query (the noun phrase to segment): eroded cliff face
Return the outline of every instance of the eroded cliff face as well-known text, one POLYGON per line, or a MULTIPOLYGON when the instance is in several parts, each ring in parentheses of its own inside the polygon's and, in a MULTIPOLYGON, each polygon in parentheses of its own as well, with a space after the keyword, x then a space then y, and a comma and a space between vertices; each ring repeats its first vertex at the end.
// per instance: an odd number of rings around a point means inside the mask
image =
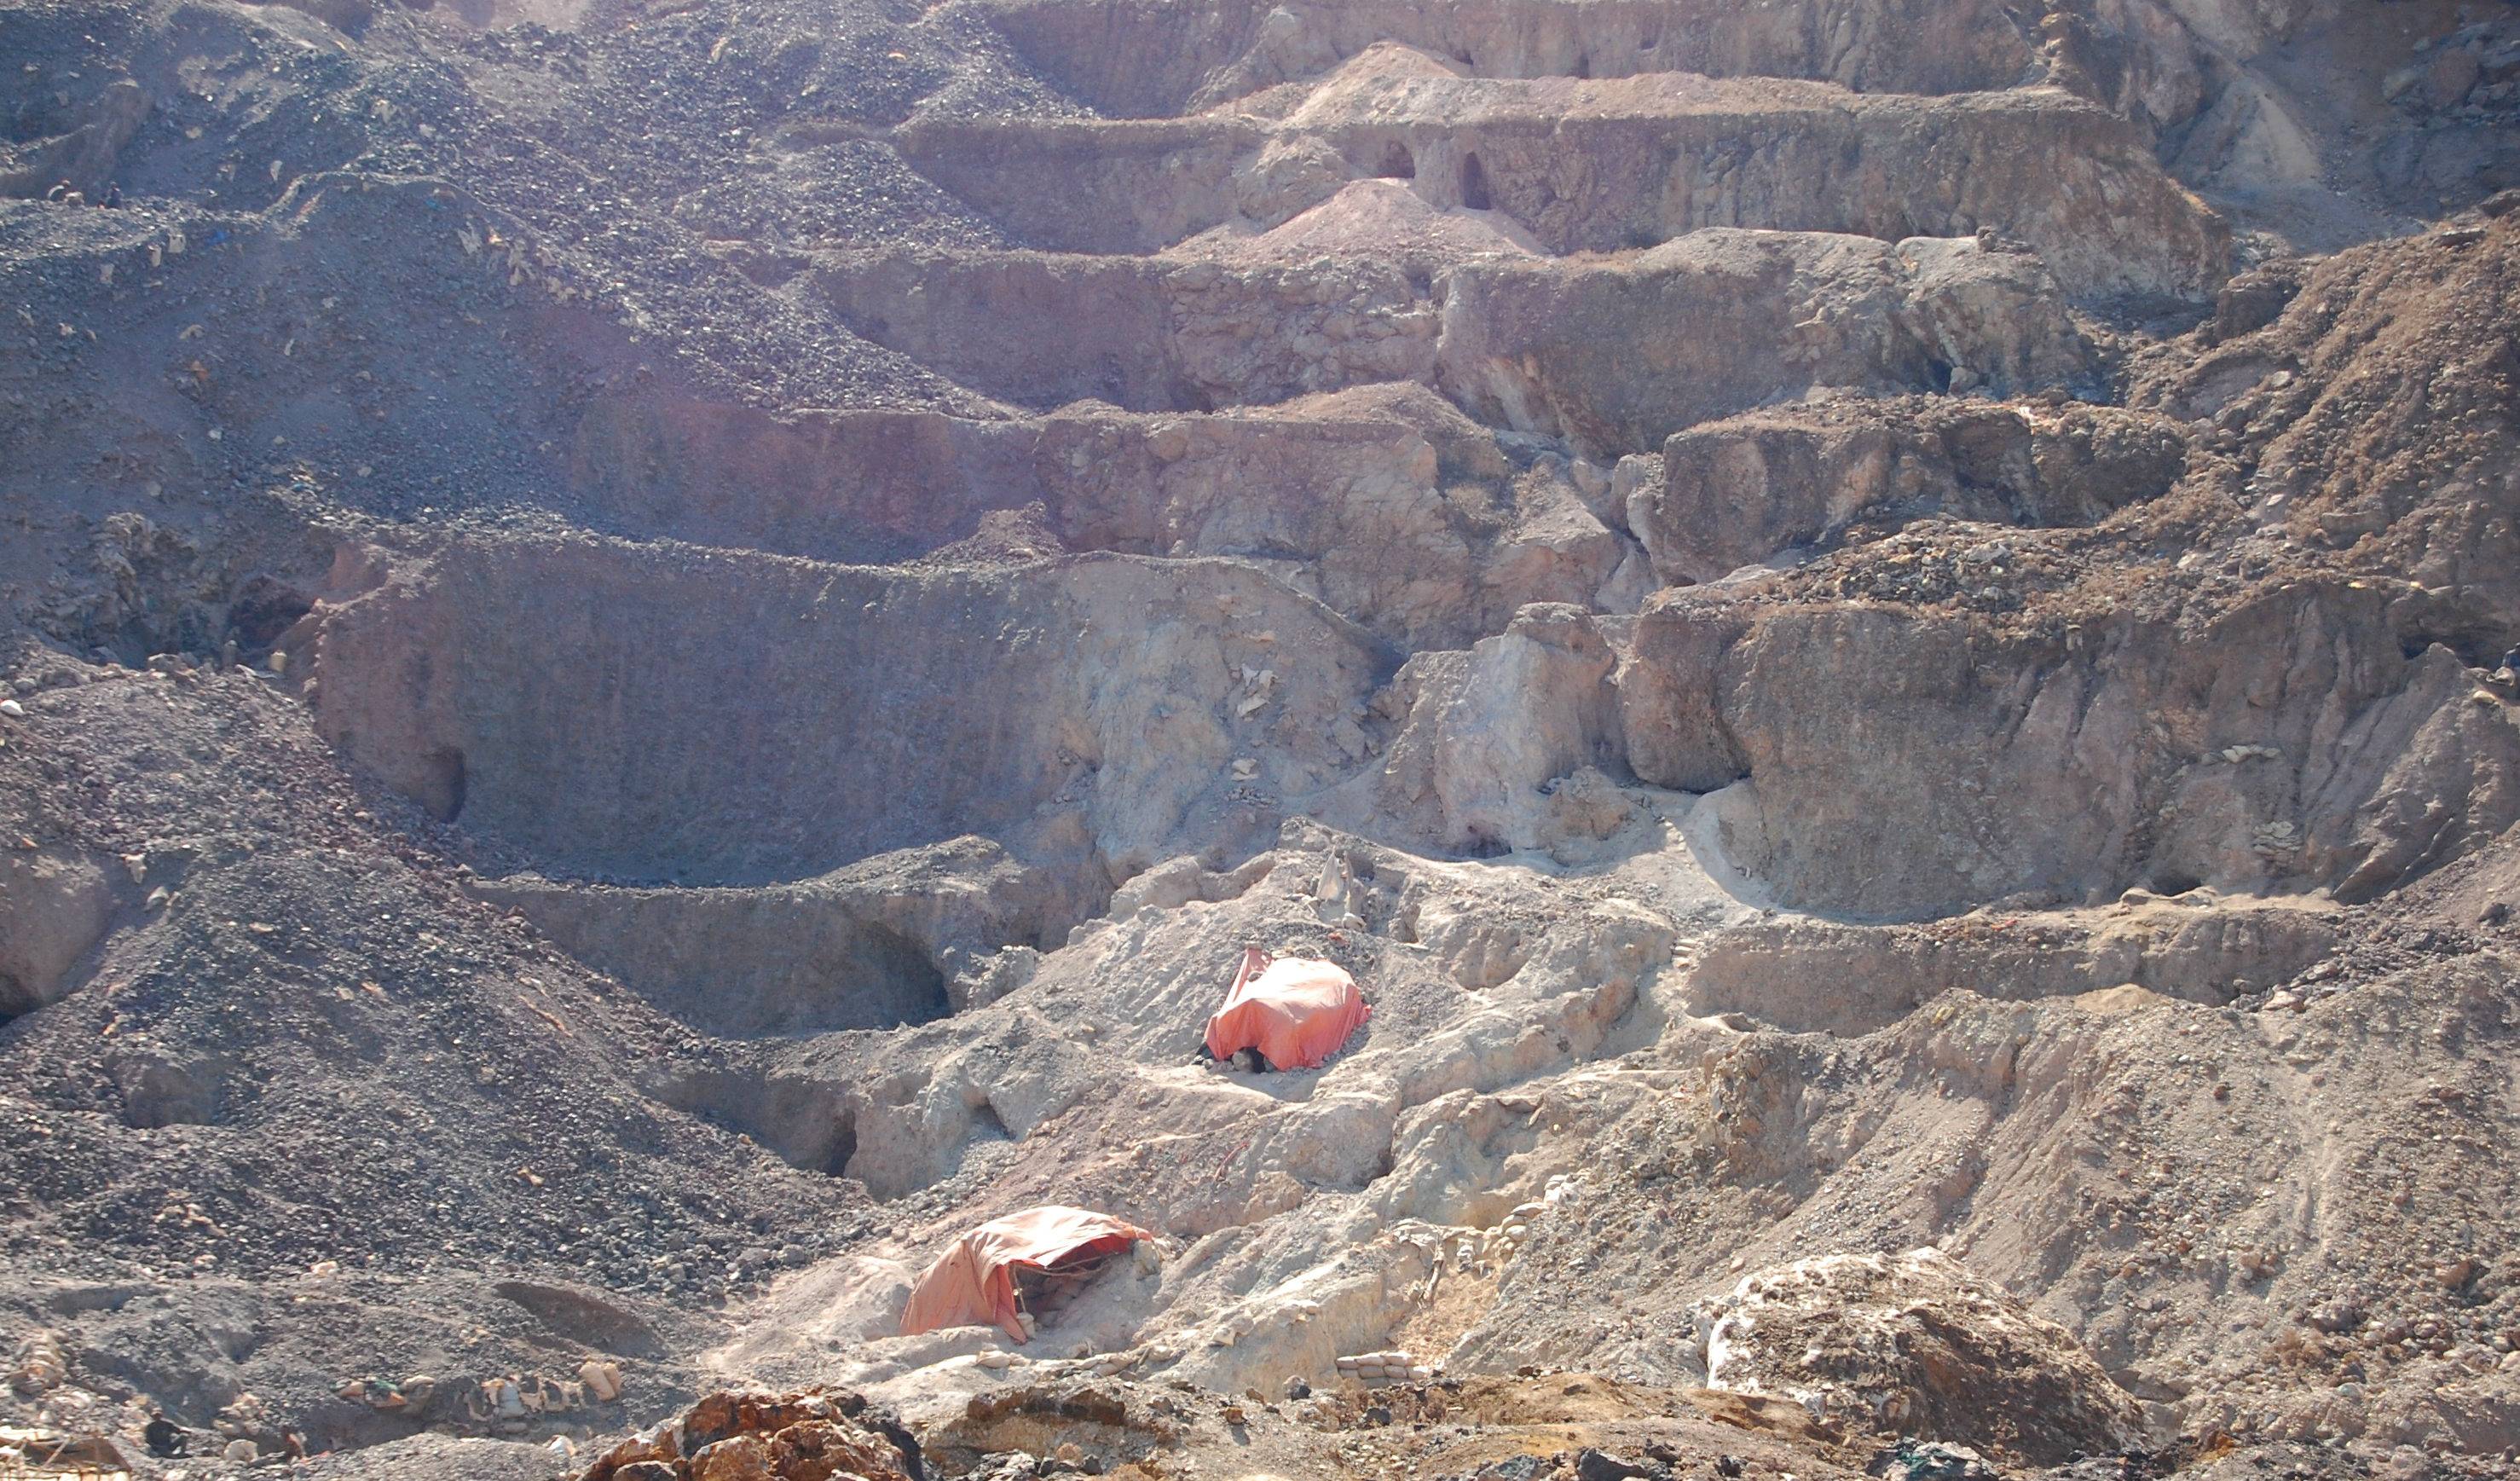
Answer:
POLYGON ((823 1475, 847 1457, 908 1474, 1958 1475, 1970 1461, 2060 1476, 2497 1473, 2520 1439, 2512 1096, 2520 614, 2520 25, 2501 7, 1551 0, 1193 6, 1126 0, 403 6, 0 3, 0 267, 16 306, 0 421, 0 1333, 18 1355, 0 1418, 143 1475, 324 1450, 327 1476, 823 1475), (956 1232, 1041 1202, 1102 1208, 1161 1235, 1043 1308, 1027 1344, 983 1327, 896 1335, 910 1281, 956 1232), (1249 945, 1339 963, 1373 1015, 1326 1066, 1282 1074, 1192 1059, 1249 945))

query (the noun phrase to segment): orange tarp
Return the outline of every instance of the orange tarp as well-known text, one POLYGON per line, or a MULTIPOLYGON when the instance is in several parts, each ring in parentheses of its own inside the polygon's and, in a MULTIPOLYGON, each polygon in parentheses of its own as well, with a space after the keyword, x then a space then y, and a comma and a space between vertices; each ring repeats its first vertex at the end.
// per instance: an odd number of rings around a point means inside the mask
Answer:
POLYGON ((1016 1267, 1047 1268, 1073 1257, 1116 1251, 1152 1236, 1149 1232, 1107 1215, 1070 1207, 1045 1205, 986 1223, 960 1236, 931 1264, 913 1290, 901 1322, 902 1336, 959 1325, 995 1324, 1019 1344, 1027 1339, 1019 1319, 1013 1277, 1016 1267))
POLYGON ((1274 961, 1257 948, 1247 948, 1240 970, 1223 1008, 1208 1022, 1205 1043, 1210 1054, 1221 1060, 1245 1048, 1257 1048, 1274 1069, 1315 1068, 1339 1050, 1371 1013, 1351 975, 1331 962, 1295 958, 1274 961))

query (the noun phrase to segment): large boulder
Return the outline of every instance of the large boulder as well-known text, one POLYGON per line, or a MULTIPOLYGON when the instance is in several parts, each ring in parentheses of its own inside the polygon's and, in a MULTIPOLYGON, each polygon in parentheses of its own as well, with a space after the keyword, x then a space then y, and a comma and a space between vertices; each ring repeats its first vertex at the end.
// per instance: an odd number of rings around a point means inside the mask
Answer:
POLYGON ((1722 1391, 1787 1396, 1851 1428, 1965 1444, 2044 1464, 2062 1462, 2077 1454, 2121 1451, 2143 1441, 2144 1411, 2066 1330, 1928 1246, 1897 1255, 1840 1254, 1762 1270, 1699 1309, 1708 1386, 1722 1391))
POLYGON ((826 1481, 836 1476, 853 1476, 865 1481, 906 1481, 919 1472, 916 1446, 891 1418, 853 1393, 814 1390, 786 1394, 757 1391, 720 1391, 703 1397, 678 1421, 636 1434, 608 1451, 583 1472, 579 1481, 826 1481))

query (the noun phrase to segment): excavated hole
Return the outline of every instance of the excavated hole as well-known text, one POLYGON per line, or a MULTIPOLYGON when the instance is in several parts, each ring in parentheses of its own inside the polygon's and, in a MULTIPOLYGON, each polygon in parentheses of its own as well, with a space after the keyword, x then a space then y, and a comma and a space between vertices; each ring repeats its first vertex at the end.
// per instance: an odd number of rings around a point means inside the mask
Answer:
POLYGON ((760 1077, 728 1071, 705 1071, 663 1088, 659 1098, 676 1108, 749 1137, 796 1169, 835 1178, 844 1176, 857 1148, 856 1114, 840 1088, 827 1082, 792 1076, 760 1077))
POLYGON ((1393 179, 1416 179, 1417 173, 1415 158, 1406 145, 1395 139, 1387 144, 1375 170, 1377 177, 1393 179))
POLYGON ((1492 209, 1493 202, 1484 167, 1474 152, 1464 156, 1461 170, 1461 195, 1462 206, 1476 210, 1492 209))
POLYGON ((651 1006, 716 1037, 753 1039, 917 1026, 952 1015, 946 977, 919 944, 881 925, 856 921, 828 954, 813 952, 783 970, 775 959, 788 942, 733 943, 713 969, 706 963, 665 970, 654 967, 652 941, 673 942, 674 923, 638 922, 623 942, 591 950, 571 938, 562 941, 578 956, 623 976, 651 1006))
POLYGON ((267 650, 290 627, 313 609, 313 600, 307 593, 265 574, 245 581, 228 606, 228 629, 243 650, 253 651, 267 650))

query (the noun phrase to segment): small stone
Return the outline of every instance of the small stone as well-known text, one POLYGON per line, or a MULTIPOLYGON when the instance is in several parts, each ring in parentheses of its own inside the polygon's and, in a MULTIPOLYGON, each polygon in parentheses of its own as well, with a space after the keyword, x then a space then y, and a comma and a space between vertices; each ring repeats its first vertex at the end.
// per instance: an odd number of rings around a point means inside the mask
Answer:
POLYGON ((253 1441, 240 1438, 233 1440, 223 1449, 223 1459, 234 1464, 250 1464, 258 1458, 258 1448, 253 1441))
POLYGON ((13 698, 0 701, 0 714, 12 718, 22 718, 26 712, 22 704, 13 698))

